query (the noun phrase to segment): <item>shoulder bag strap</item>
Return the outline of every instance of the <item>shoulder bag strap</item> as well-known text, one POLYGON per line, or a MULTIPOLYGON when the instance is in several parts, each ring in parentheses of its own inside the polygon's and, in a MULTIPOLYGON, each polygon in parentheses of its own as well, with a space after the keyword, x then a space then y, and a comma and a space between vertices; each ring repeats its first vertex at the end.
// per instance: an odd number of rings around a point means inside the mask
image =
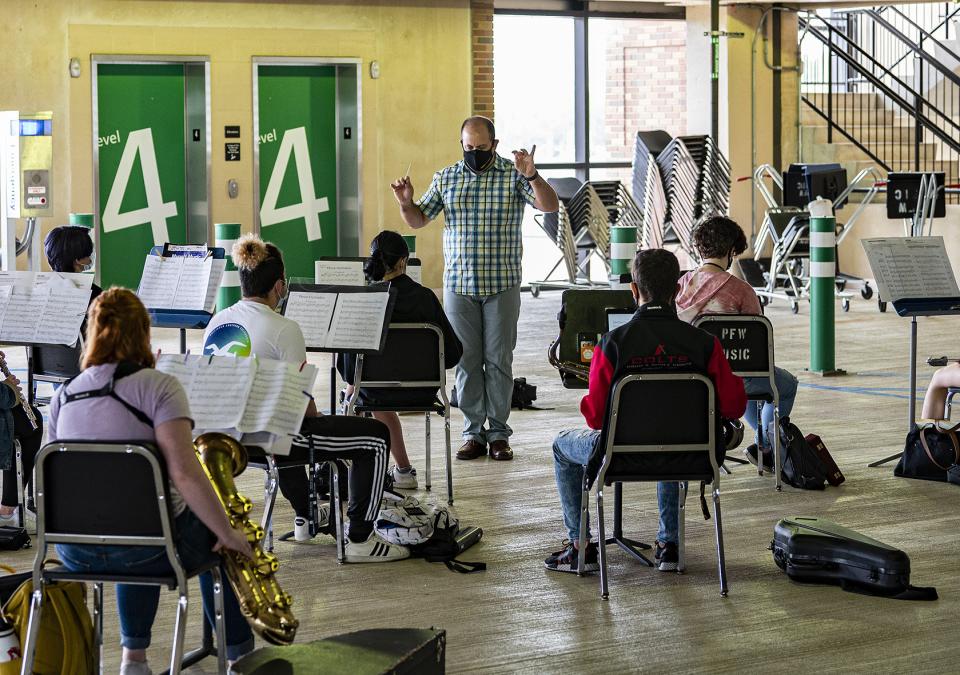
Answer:
MULTIPOLYGON (((937 467, 947 472, 948 467, 944 467, 935 459, 930 449, 926 439, 925 434, 928 429, 924 428, 920 429, 919 437, 923 448, 930 461, 937 467)), ((960 454, 960 445, 956 434, 951 431, 946 434, 951 440, 956 458, 960 454)))

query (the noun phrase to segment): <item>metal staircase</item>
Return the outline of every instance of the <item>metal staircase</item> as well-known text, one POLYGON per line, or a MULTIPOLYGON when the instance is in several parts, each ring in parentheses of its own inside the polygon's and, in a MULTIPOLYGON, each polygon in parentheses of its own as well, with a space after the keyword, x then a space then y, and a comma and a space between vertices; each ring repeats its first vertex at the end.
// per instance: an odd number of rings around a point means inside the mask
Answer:
POLYGON ((803 66, 801 82, 801 158, 808 162, 841 162, 853 176, 859 169, 872 164, 888 171, 944 171, 948 184, 960 181, 960 14, 960 5, 953 3, 929 3, 800 14, 800 43, 803 66))

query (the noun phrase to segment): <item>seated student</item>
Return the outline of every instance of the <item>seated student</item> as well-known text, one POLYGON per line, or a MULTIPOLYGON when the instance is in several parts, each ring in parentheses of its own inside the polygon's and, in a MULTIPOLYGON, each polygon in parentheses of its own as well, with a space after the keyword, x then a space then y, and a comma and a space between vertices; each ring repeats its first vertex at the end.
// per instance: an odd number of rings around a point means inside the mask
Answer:
MULTIPOLYGON (((17 390, 20 384, 19 379, 12 375, 1 382, 4 386, 0 386, 0 471, 2 471, 2 494, 0 494, 0 526, 24 526, 24 523, 17 523, 16 507, 19 503, 18 486, 16 472, 14 440, 19 441, 21 450, 23 476, 27 497, 25 507, 34 512, 32 493, 29 485, 32 481, 33 468, 36 455, 41 447, 43 435, 43 418, 36 406, 32 408, 38 429, 33 429, 20 402, 17 390)), ((5 358, 4 354, 0 351, 0 358, 5 358)))
MULTIPOLYGON (((91 306, 82 374, 63 386, 51 402, 49 428, 51 441, 66 439, 97 441, 140 441, 156 444, 165 461, 170 479, 171 506, 178 534, 177 550, 184 567, 196 567, 223 548, 249 556, 253 554, 244 533, 231 527, 222 506, 195 453, 192 441, 192 421, 185 391, 175 377, 156 371, 150 343, 150 321, 146 310, 136 294, 124 288, 112 288, 103 293, 91 306), (104 395, 83 396, 101 389, 113 382, 115 397, 104 395)), ((161 590, 156 586, 118 584, 117 595, 123 651, 121 675, 149 674, 146 657, 161 590)), ((165 574, 173 573, 161 547, 57 544, 57 554, 67 568, 77 572, 165 574)), ((227 657, 232 662, 254 649, 254 638, 230 585, 223 584, 227 657)), ((213 627, 214 609, 212 578, 207 572, 200 577, 205 618, 213 627)))
MULTIPOLYGON (((687 273, 680 279, 680 292, 676 300, 679 318, 689 322, 704 314, 727 314, 762 315, 762 310, 756 294, 751 285, 727 272, 734 258, 747 250, 746 237, 739 225, 731 219, 714 215, 701 223, 694 229, 693 242, 703 262, 698 269, 687 273)), ((774 407, 772 403, 764 403, 758 420, 757 406, 752 403, 747 406, 745 417, 749 425, 756 431, 760 425, 758 436, 764 469, 773 469, 774 407)), ((775 381, 779 396, 780 416, 787 417, 791 414, 797 391, 797 378, 787 370, 775 366, 775 381)), ((772 393, 768 378, 751 377, 744 380, 747 394, 772 393)), ((757 444, 751 444, 744 452, 753 464, 757 465, 757 444)))
MULTIPOLYGON (((93 257, 94 245, 90 235, 91 230, 85 227, 77 226, 58 226, 49 232, 44 241, 44 248, 48 263, 53 271, 64 273, 80 273, 90 271, 93 267, 93 257)), ((102 293, 102 289, 94 283, 92 289, 91 301, 102 293)))
POLYGON ((924 399, 921 418, 929 420, 941 421, 946 419, 946 401, 948 388, 955 387, 960 387, 960 363, 952 363, 947 366, 936 370, 927 389, 924 399))
MULTIPOLYGON (((305 340, 299 324, 275 312, 288 291, 282 254, 277 247, 251 233, 240 238, 231 251, 239 275, 242 295, 241 301, 217 313, 207 327, 204 336, 204 354, 229 354, 246 357, 254 355, 264 358, 286 361, 300 365, 306 361, 305 340)), ((390 435, 388 429, 378 421, 361 417, 321 416, 311 399, 301 430, 301 435, 313 437, 315 448, 323 453, 350 461, 348 517, 349 531, 345 548, 345 562, 388 562, 410 557, 407 547, 390 544, 374 532, 374 522, 378 515, 383 492, 390 435)), ((279 488, 295 509, 295 541, 309 541, 309 486, 306 470, 299 466, 279 470, 279 488)), ((305 440, 295 441, 290 458, 306 460, 308 449, 305 440)), ((321 509, 321 521, 328 517, 328 506, 321 509)))
MULTIPOLYGON (((563 549, 549 556, 544 563, 549 571, 577 572, 582 488, 585 465, 595 472, 599 468, 597 460, 602 452, 598 442, 607 411, 607 403, 614 384, 626 374, 663 370, 653 356, 665 354, 686 358, 688 365, 684 370, 708 375, 714 384, 719 411, 722 418, 737 419, 743 414, 746 403, 743 381, 732 373, 719 342, 716 338, 679 320, 674 305, 680 273, 678 259, 669 251, 662 249, 639 250, 633 262, 631 290, 639 308, 631 320, 622 326, 603 335, 594 353, 590 368, 588 393, 581 402, 580 408, 589 428, 560 431, 553 444, 555 476, 569 542, 563 549)), ((658 482, 657 489, 660 526, 656 542, 655 563, 661 571, 676 570, 678 563, 678 512, 679 484, 675 482, 658 482)), ((599 570, 597 542, 589 542, 585 558, 585 569, 590 572, 599 570)))
MULTIPOLYGON (((397 292, 391 323, 430 323, 439 327, 443 333, 445 364, 446 369, 454 368, 462 355, 462 346, 446 316, 442 306, 434 293, 416 282, 406 274, 409 249, 402 235, 392 231, 382 231, 371 242, 369 258, 365 268, 366 277, 373 282, 388 282, 397 292)), ((373 417, 386 425, 390 431, 390 450, 396 464, 388 471, 395 489, 414 489, 418 487, 416 472, 408 459, 399 416, 394 412, 374 412, 373 417)), ((431 401, 436 395, 436 391, 422 388, 398 389, 361 389, 361 400, 399 405, 408 402, 431 401)), ((338 359, 338 370, 348 384, 347 395, 352 395, 355 370, 355 360, 352 355, 341 355, 338 359)))

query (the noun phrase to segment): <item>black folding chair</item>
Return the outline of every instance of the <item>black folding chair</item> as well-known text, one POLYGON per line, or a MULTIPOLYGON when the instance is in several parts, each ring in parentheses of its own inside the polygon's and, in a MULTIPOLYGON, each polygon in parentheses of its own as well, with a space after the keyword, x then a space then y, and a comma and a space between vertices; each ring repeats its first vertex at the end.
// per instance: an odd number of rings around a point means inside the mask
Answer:
MULTIPOLYGON (((312 537, 321 532, 329 532, 336 540, 338 562, 342 564, 345 558, 345 543, 343 528, 341 493, 339 486, 340 467, 347 471, 345 461, 336 458, 318 457, 317 452, 310 447, 306 459, 295 458, 267 453, 259 446, 245 446, 248 452, 248 467, 266 471, 264 489, 265 502, 261 522, 261 527, 265 533, 267 551, 274 552, 274 535, 272 517, 279 488, 279 470, 297 467, 305 468, 308 472, 310 491, 309 503, 310 515, 308 525, 312 537), (329 520, 325 523, 320 523, 318 518, 319 476, 323 463, 329 467, 330 501, 329 520)), ((291 531, 279 538, 287 541, 295 534, 291 531)), ((307 443, 312 442, 308 436, 307 443)))
POLYGON ((75 346, 55 345, 35 345, 27 347, 28 367, 28 382, 27 390, 30 403, 38 405, 48 405, 50 401, 49 397, 37 398, 37 385, 41 383, 60 385, 79 374, 81 370, 80 363, 83 347, 83 342, 81 338, 75 346))
POLYGON ((425 488, 431 490, 431 415, 436 414, 444 417, 448 505, 453 503, 452 460, 450 430, 450 405, 446 393, 446 372, 443 334, 438 326, 428 323, 392 323, 389 327, 384 350, 378 355, 357 355, 353 394, 348 402, 348 413, 387 412, 419 412, 425 415, 425 488), (364 401, 360 386, 366 389, 394 389, 398 391, 415 388, 424 390, 424 396, 415 400, 398 398, 394 405, 387 395, 385 401, 364 401))
MULTIPOLYGON (((760 421, 762 407, 766 402, 774 405, 774 470, 776 491, 782 491, 782 469, 780 459, 780 421, 779 394, 775 378, 774 342, 772 325, 766 317, 754 315, 702 315, 694 320, 693 325, 717 337, 723 348, 734 374, 745 378, 750 377, 767 378, 772 393, 747 394, 747 399, 757 406, 757 417, 760 421)), ((758 457, 758 474, 763 475, 762 457, 758 457)), ((759 448, 760 438, 758 425, 756 440, 759 448)))
POLYGON ((103 627, 103 583, 165 586, 179 593, 169 672, 176 673, 210 655, 217 654, 219 672, 226 672, 223 596, 219 556, 212 555, 208 561, 192 570, 184 568, 177 553, 175 523, 170 509, 171 499, 165 462, 157 449, 141 443, 64 441, 49 443, 41 449, 36 462, 36 495, 38 510, 38 543, 33 572, 33 589, 22 673, 32 672, 41 616, 44 586, 57 580, 93 583, 95 639, 99 667, 102 673, 103 627), (63 567, 43 567, 49 544, 152 546, 164 548, 173 573, 167 576, 81 572, 72 572, 63 567), (208 570, 213 578, 216 624, 216 651, 208 623, 205 619, 202 647, 183 656, 188 602, 188 580, 208 570))
MULTIPOLYGON (((607 421, 600 440, 604 455, 596 478, 601 592, 603 598, 609 597, 606 546, 611 543, 624 544, 606 537, 603 514, 603 489, 610 484, 618 488, 623 482, 679 481, 678 573, 685 571, 685 502, 689 481, 711 482, 712 488, 721 596, 728 594, 719 497, 719 466, 716 455, 718 427, 714 387, 710 379, 700 374, 629 374, 616 382, 611 393, 607 421)), ((589 472, 585 472, 581 504, 578 573, 584 574, 590 483, 589 472)), ((620 523, 621 500, 615 500, 615 522, 620 523)), ((649 565, 654 565, 637 551, 629 552, 649 565)))

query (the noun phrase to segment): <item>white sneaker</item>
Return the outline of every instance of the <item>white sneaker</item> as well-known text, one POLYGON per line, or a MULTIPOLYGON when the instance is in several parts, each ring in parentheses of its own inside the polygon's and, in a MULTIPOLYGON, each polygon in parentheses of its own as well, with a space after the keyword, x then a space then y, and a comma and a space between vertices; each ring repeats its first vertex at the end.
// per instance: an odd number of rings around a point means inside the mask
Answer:
POLYGON ((389 475, 393 482, 393 488, 407 490, 416 490, 418 485, 416 469, 412 467, 408 472, 401 472, 397 466, 392 466, 389 470, 389 475))
MULTIPOLYGON (((309 524, 307 518, 295 517, 294 540, 298 542, 304 542, 312 540, 309 530, 309 524)), ((321 504, 318 508, 318 527, 323 527, 329 522, 329 504, 321 504)))
POLYGON ((0 515, 0 526, 9 527, 23 527, 19 522, 18 511, 15 509, 10 515, 6 516, 0 515))
POLYGON ((131 661, 122 663, 120 671, 120 675, 152 675, 152 671, 146 661, 141 662, 131 661))
POLYGON ((348 539, 345 544, 345 563, 369 563, 392 562, 408 558, 410 553, 407 547, 389 543, 373 531, 365 542, 356 543, 348 539))

